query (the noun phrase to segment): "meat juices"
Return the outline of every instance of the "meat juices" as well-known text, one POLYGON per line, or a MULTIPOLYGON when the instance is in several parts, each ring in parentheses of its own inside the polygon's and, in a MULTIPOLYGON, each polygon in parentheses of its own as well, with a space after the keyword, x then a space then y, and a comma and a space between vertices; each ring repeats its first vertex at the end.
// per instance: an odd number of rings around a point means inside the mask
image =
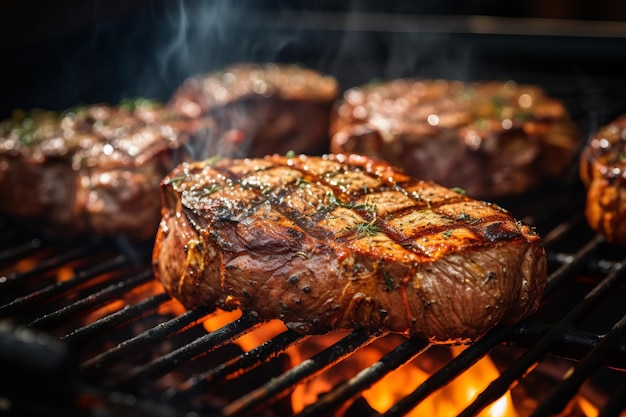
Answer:
POLYGON ((196 150, 196 160, 218 155, 225 157, 259 157, 274 153, 285 153, 289 151, 316 154, 327 152, 329 140, 329 120, 332 103, 338 96, 338 83, 333 77, 296 65, 270 63, 262 64, 242 63, 233 65, 221 70, 188 78, 172 97, 170 105, 175 112, 186 118, 203 118, 210 127, 203 132, 205 136, 199 143, 201 147, 196 150))
POLYGON ((205 305, 230 310, 239 308, 263 319, 280 318, 289 327, 303 333, 319 333, 341 328, 362 328, 372 331, 382 330, 422 337, 438 343, 463 342, 479 338, 494 326, 515 324, 537 309, 546 283, 546 256, 541 239, 530 227, 514 219, 507 211, 497 205, 472 199, 460 193, 426 181, 415 179, 385 162, 358 155, 327 155, 320 157, 275 155, 257 159, 226 159, 184 163, 172 171, 162 182, 163 216, 153 251, 153 270, 168 292, 189 308, 205 305))
POLYGON ((626 114, 624 114, 599 129, 582 151, 580 162, 580 176, 587 189, 586 207, 585 212, 587 220, 592 229, 604 236, 607 242, 623 246, 626 246, 626 114))
POLYGON ((133 240, 154 239, 160 218, 159 183, 166 174, 181 161, 175 156, 197 128, 194 122, 179 120, 159 103, 138 98, 115 106, 104 104, 81 106, 62 112, 35 110, 28 113, 16 113, 15 118, 0 122, 0 212, 19 219, 53 237, 67 238, 78 235, 125 236, 133 240))
POLYGON ((457 81, 401 79, 349 89, 337 103, 331 117, 331 152, 364 154, 384 159, 418 178, 434 181, 448 187, 461 187, 473 198, 496 198, 519 194, 536 186, 543 178, 562 176, 574 160, 581 142, 581 136, 561 102, 549 97, 540 87, 509 82, 483 82, 465 83, 457 81))

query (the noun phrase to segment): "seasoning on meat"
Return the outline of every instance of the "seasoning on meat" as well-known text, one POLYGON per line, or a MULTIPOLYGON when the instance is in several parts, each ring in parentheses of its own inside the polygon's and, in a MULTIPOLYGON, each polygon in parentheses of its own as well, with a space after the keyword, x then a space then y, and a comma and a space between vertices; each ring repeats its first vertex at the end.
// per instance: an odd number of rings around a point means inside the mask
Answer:
POLYGON ((607 242, 623 246, 626 245, 626 114, 624 114, 599 129, 582 151, 580 162, 580 176, 587 189, 586 208, 585 212, 587 220, 592 229, 604 236, 607 242))
POLYGON ((79 234, 124 235, 133 240, 143 240, 155 237, 160 217, 159 184, 163 177, 180 162, 175 156, 197 128, 197 121, 185 121, 177 118, 159 103, 144 99, 129 99, 115 106, 104 104, 81 106, 62 112, 34 110, 27 113, 16 111, 13 118, 0 122, 0 213, 22 219, 51 236, 65 238, 79 234))
POLYGON ((329 140, 329 120, 332 103, 338 96, 338 83, 334 78, 314 70, 293 64, 266 63, 262 64, 239 63, 218 71, 189 77, 175 93, 170 101, 170 106, 179 114, 187 118, 203 118, 211 128, 204 131, 205 136, 196 152, 196 159, 202 159, 217 155, 228 157, 258 157, 274 153, 285 153, 290 150, 312 154, 327 152, 329 140))
POLYGON ((430 182, 415 179, 383 161, 357 155, 326 155, 321 157, 274 155, 256 159, 217 159, 178 165, 162 182, 163 216, 153 251, 153 270, 168 292, 190 309, 204 304, 229 310, 240 308, 264 319, 278 318, 297 331, 311 333, 358 327, 374 331, 379 329, 419 336, 441 343, 469 341, 479 337, 495 326, 516 323, 537 309, 546 283, 546 257, 540 237, 528 226, 514 219, 506 210, 494 204, 471 199, 465 195, 430 182))
POLYGON ((459 81, 400 79, 378 84, 372 84, 347 90, 337 103, 331 117, 331 152, 364 154, 384 159, 418 178, 434 181, 448 187, 461 187, 473 198, 495 198, 519 194, 536 186, 542 178, 562 176, 574 160, 581 142, 581 135, 561 102, 549 97, 540 87, 509 82, 484 82, 464 83, 459 81))

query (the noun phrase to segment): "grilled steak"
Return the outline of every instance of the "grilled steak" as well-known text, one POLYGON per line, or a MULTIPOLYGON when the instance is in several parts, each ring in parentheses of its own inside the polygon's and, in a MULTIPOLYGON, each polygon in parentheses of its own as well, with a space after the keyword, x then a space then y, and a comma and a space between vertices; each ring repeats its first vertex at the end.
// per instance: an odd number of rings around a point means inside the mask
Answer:
POLYGON ((213 129, 204 131, 208 134, 200 143, 202 147, 196 150, 197 160, 216 155, 235 157, 257 157, 275 153, 285 153, 291 150, 304 153, 319 154, 328 150, 329 136, 328 132, 330 111, 333 102, 338 96, 338 84, 334 78, 300 66, 283 64, 253 64, 241 63, 212 73, 193 76, 187 79, 171 99, 170 105, 177 113, 189 118, 203 117, 213 129))
POLYGON ((405 169, 409 174, 450 187, 461 187, 473 198, 496 198, 521 193, 537 185, 543 177, 559 177, 573 162, 581 140, 580 134, 561 103, 555 99, 547 97, 539 87, 508 82, 486 82, 464 83, 456 81, 403 79, 349 89, 344 93, 343 100, 337 102, 332 114, 330 151, 336 153, 356 153, 379 157, 405 169))
POLYGON ((580 162, 580 176, 587 189, 586 208, 585 212, 588 222, 592 229, 604 236, 608 242, 624 246, 626 242, 626 113, 599 129, 582 151, 580 162))
POLYGON ((162 181, 163 216, 154 247, 153 264, 155 274, 169 293, 190 308, 207 305, 229 310, 239 308, 257 315, 260 319, 281 318, 290 328, 309 333, 356 327, 417 335, 440 343, 465 341, 477 338, 498 324, 511 325, 537 309, 546 281, 546 256, 539 236, 497 205, 471 199, 463 194, 426 181, 414 179, 385 162, 358 155, 329 155, 318 157, 273 155, 257 159, 225 159, 181 164, 162 181))
POLYGON ((159 181, 181 161, 175 158, 175 153, 181 144, 185 144, 194 128, 192 123, 176 119, 160 104, 143 99, 126 101, 118 106, 100 104, 79 107, 63 112, 34 110, 27 114, 16 112, 15 117, 0 124, 0 212, 10 216, 26 219, 27 223, 52 236, 67 237, 79 234, 112 235, 122 234, 134 240, 154 238, 160 219, 159 181))

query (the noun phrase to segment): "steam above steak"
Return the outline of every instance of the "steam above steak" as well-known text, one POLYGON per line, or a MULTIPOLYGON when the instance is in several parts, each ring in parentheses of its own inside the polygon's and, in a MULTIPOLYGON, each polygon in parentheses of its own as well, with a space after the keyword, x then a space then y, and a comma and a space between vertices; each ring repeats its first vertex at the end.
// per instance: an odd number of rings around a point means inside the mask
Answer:
POLYGON ((438 342, 459 342, 477 338, 496 325, 511 325, 537 309, 546 283, 546 257, 540 238, 531 228, 519 222, 500 206, 476 200, 435 184, 410 177, 385 162, 358 155, 327 155, 319 157, 273 155, 260 159, 225 159, 181 164, 162 181, 163 216, 154 247, 153 262, 155 274, 169 293, 190 308, 202 305, 253 312, 261 319, 279 318, 296 331, 316 333, 334 329, 360 327, 374 331, 380 329, 420 336, 438 342))
POLYGON ((486 82, 464 83, 456 81, 400 79, 380 84, 372 84, 347 90, 332 114, 330 151, 336 153, 358 153, 383 158, 418 178, 434 181, 447 187, 461 187, 471 196, 477 198, 492 198, 518 194, 536 186, 542 178, 561 176, 574 160, 581 140, 581 135, 560 102, 547 96, 540 87, 529 85, 519 85, 513 82, 486 82))
POLYGON ((601 128, 591 139, 582 152, 580 162, 580 172, 581 178, 587 188, 587 194, 585 215, 591 228, 605 237, 608 242, 624 246, 626 242, 626 113, 601 128))
POLYGON ((30 224, 56 237, 68 237, 79 234, 115 235, 122 234, 134 240, 153 239, 159 223, 160 215, 159 182, 180 160, 174 159, 180 145, 187 143, 197 123, 179 120, 160 104, 143 99, 127 101, 118 106, 101 104, 79 107, 63 112, 35 110, 29 113, 16 113, 13 119, 0 123, 0 212, 26 220, 30 224))
POLYGON ((228 157, 257 157, 275 153, 285 153, 290 150, 312 154, 327 152, 329 139, 328 129, 331 105, 338 95, 338 83, 333 77, 324 75, 316 71, 295 65, 269 63, 265 64, 247 64, 243 63, 231 66, 219 71, 188 78, 173 96, 169 105, 179 114, 188 118, 204 118, 212 128, 205 131, 206 137, 199 143, 203 146, 195 152, 204 158, 216 155, 228 157))

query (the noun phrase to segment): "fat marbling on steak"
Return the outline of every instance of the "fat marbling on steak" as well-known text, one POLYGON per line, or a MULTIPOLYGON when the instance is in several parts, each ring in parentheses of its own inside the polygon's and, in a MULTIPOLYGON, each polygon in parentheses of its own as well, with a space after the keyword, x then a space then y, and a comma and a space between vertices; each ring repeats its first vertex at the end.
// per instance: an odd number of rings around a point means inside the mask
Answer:
POLYGON ((383 161, 357 155, 285 156, 275 154, 264 158, 208 160, 178 165, 162 182, 163 216, 152 255, 155 274, 169 293, 189 308, 206 305, 229 310, 240 308, 264 319, 279 318, 298 332, 317 333, 340 328, 360 328, 405 333, 441 343, 475 340, 494 326, 514 324, 537 310, 546 282, 546 257, 541 238, 528 226, 516 220, 504 209, 491 203, 474 200, 458 192, 407 175, 383 161))

